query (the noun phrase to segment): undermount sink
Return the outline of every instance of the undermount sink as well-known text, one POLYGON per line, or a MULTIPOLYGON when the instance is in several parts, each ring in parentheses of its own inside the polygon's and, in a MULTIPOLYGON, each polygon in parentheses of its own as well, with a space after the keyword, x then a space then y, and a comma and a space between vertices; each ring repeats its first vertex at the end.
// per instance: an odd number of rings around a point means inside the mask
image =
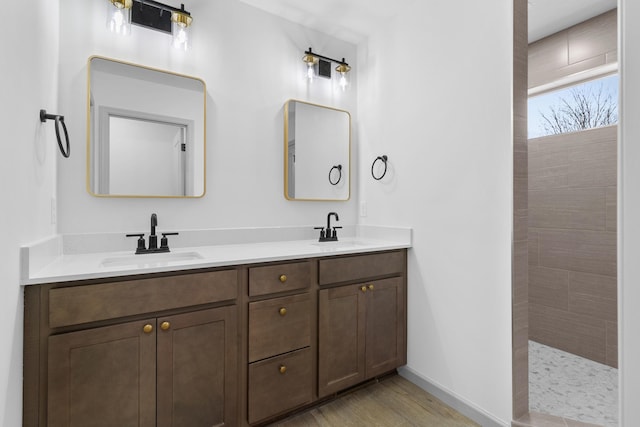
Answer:
POLYGON ((169 265, 193 260, 202 259, 202 255, 197 252, 164 252, 166 253, 129 255, 114 257, 109 257, 102 260, 100 267, 106 268, 110 267, 133 266, 145 267, 169 265))
POLYGON ((334 251, 342 249, 347 249, 361 246, 365 246, 362 242, 350 240, 340 241, 316 242, 311 245, 316 246, 326 250, 327 251, 334 251))

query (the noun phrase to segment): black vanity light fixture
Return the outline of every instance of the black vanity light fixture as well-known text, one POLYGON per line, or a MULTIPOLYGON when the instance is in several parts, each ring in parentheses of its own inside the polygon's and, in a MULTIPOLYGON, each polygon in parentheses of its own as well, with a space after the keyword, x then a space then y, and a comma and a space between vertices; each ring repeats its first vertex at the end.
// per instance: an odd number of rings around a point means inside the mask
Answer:
POLYGON ((306 77, 308 80, 312 80, 317 76, 332 79, 331 63, 337 64, 335 70, 338 74, 338 84, 342 90, 345 90, 349 84, 349 73, 351 68, 344 58, 340 60, 333 59, 313 52, 311 47, 309 47, 302 59, 307 66, 306 73, 306 77))
POLYGON ((130 34, 131 23, 139 26, 160 31, 172 35, 172 44, 175 48, 187 50, 190 44, 190 27, 193 20, 190 13, 184 9, 184 3, 180 9, 151 0, 108 0, 107 26, 111 32, 122 35, 130 34))

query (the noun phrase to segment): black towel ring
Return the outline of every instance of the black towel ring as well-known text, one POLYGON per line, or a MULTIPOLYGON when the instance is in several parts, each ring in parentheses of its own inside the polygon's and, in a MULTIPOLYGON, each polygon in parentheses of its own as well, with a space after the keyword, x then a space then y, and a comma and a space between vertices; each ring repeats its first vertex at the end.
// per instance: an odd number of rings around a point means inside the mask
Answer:
POLYGON ((46 113, 46 110, 42 109, 40 111, 40 121, 44 123, 45 122, 50 119, 55 120, 55 128, 58 145, 61 153, 67 159, 70 155, 70 146, 68 132, 64 120, 64 116, 49 114, 46 113), (61 123, 63 129, 66 142, 66 151, 63 147, 60 135, 60 131, 59 129, 61 123))
POLYGON ((388 157, 387 155, 383 155, 377 157, 372 164, 371 171, 372 177, 376 180, 380 180, 386 175, 387 169, 387 165, 388 157), (378 161, 382 161, 384 164, 384 169, 381 175, 377 177, 376 176, 374 172, 374 170, 375 166, 378 161))
POLYGON ((340 164, 332 167, 329 172, 329 180, 330 184, 335 186, 336 185, 339 183, 342 177, 342 167, 340 164), (337 169, 338 173, 338 178, 335 182, 333 181, 332 180, 332 173, 334 169, 337 169))

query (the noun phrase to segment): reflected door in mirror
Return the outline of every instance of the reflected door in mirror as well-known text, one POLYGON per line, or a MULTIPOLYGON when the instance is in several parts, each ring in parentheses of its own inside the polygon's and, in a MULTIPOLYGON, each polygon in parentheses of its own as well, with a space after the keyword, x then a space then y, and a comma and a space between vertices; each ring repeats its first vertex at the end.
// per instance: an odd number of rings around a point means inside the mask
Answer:
POLYGON ((98 196, 123 197, 202 197, 205 192, 205 174, 206 92, 203 80, 99 57, 92 57, 89 61, 88 134, 87 148, 88 154, 87 186, 90 193, 98 196))

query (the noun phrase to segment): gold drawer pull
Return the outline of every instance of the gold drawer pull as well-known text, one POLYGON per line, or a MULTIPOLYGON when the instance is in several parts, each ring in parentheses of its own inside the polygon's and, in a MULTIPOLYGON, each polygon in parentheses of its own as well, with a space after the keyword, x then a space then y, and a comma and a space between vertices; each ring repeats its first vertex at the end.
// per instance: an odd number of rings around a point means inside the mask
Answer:
POLYGON ((171 324, 167 321, 163 321, 160 326, 163 331, 170 329, 171 324))
POLYGON ((285 316, 287 313, 287 309, 285 307, 281 307, 279 310, 279 314, 282 316, 285 316))
POLYGON ((145 324, 143 328, 143 332, 147 334, 151 333, 153 330, 153 326, 150 324, 145 324))
POLYGON ((361 289, 362 292, 366 292, 367 291, 367 287, 366 286, 362 286, 361 289))
POLYGON ((279 276, 279 279, 281 283, 285 283, 287 280, 287 276, 284 274, 283 274, 279 276))
POLYGON ((279 369, 280 374, 285 374, 287 369, 285 365, 281 365, 280 364, 279 369))
POLYGON ((369 290, 374 290, 374 286, 373 284, 369 284, 368 287, 369 290))

